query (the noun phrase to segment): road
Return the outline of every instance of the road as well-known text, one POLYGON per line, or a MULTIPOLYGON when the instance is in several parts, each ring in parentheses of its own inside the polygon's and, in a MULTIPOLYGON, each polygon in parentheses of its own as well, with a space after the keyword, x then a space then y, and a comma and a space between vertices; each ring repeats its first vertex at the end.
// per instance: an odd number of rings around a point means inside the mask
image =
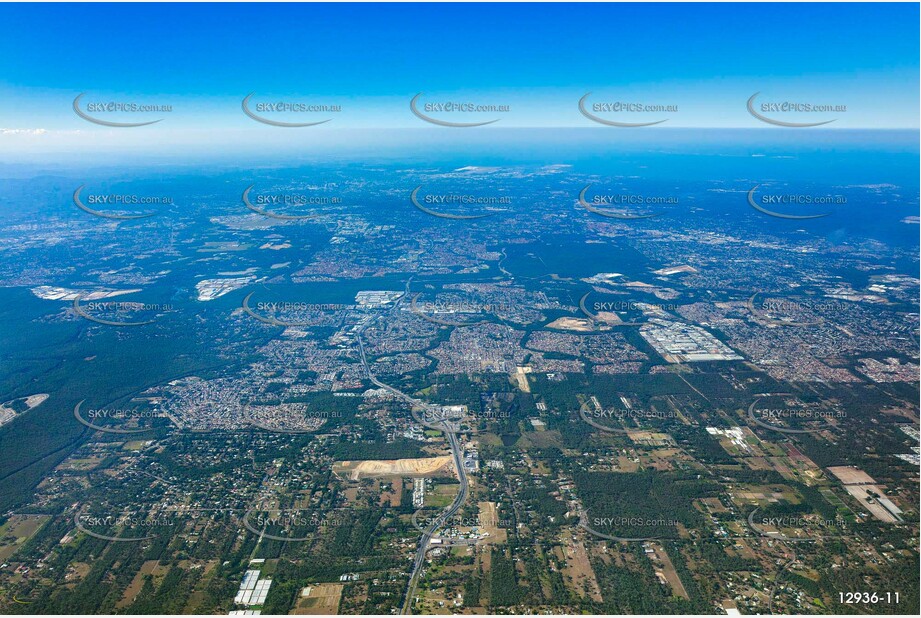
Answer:
POLYGON ((425 557, 435 532, 445 524, 449 519, 455 515, 465 501, 468 493, 468 482, 466 473, 464 469, 461 448, 454 432, 445 431, 454 459, 460 482, 459 491, 451 505, 438 517, 421 537, 403 606, 400 614, 411 614, 412 603, 420 574, 425 562, 425 557))
POLYGON ((797 555, 794 550, 792 559, 783 565, 776 574, 774 584, 770 593, 768 605, 768 614, 773 614, 773 604, 776 593, 781 583, 781 577, 785 570, 787 570, 797 559, 797 555))
MULTIPOLYGON (((442 431, 449 445, 459 480, 459 490, 454 500, 425 531, 420 539, 401 614, 411 614, 412 602, 432 539, 437 531, 452 517, 456 514, 466 500, 469 488, 469 483, 463 460, 463 453, 454 424, 444 420, 428 421, 417 416, 417 411, 421 409, 426 412, 432 411, 434 407, 378 380, 371 372, 363 342, 362 333, 373 321, 357 332, 357 340, 364 372, 369 381, 410 404, 414 420, 425 426, 442 431)), ((394 304, 390 312, 395 311, 408 296, 409 290, 409 282, 407 282, 406 291, 394 304)))

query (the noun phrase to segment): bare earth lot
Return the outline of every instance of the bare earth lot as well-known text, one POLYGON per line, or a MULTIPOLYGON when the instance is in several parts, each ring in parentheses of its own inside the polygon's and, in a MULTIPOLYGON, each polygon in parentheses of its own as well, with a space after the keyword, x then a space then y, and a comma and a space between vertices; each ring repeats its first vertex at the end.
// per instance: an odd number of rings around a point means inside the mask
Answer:
POLYGON ((386 460, 348 461, 338 462, 333 465, 333 473, 352 480, 360 480, 361 478, 394 476, 405 477, 423 477, 432 476, 439 472, 453 470, 452 456, 439 456, 429 458, 386 460))

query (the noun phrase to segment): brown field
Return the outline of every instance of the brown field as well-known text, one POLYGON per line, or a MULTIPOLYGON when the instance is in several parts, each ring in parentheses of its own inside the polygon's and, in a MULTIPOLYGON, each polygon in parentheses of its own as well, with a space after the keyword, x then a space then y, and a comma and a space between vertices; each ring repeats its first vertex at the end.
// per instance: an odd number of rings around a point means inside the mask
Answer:
POLYGON ((6 524, 0 527, 0 562, 4 562, 15 553, 17 549, 34 535, 50 517, 46 515, 13 515, 6 524))
POLYGON ((672 590, 673 594, 688 600, 690 599, 670 558, 662 546, 657 543, 650 543, 651 548, 655 551, 655 560, 658 564, 665 579, 672 590))
POLYGON ((860 469, 848 466, 834 466, 827 469, 845 485, 856 484, 874 484, 877 482, 866 473, 860 469))
POLYGON ((787 458, 770 457, 768 460, 773 468, 782 476, 786 479, 795 481, 797 480, 797 476, 791 468, 787 464, 787 458))
POLYGON ((88 562, 77 561, 71 563, 69 566, 70 572, 65 576, 65 580, 69 582, 68 585, 72 587, 76 586, 77 582, 82 581, 91 571, 92 567, 88 562))
POLYGON ((545 326, 544 328, 582 332, 589 332, 593 330, 594 326, 592 321, 584 318, 561 317, 545 326))
POLYGON ((630 458, 625 456, 617 456, 617 465, 618 469, 624 472, 636 472, 639 468, 639 464, 635 462, 630 458))
POLYGON ((721 502, 718 498, 714 497, 712 498, 704 498, 697 500, 707 512, 714 513, 724 513, 729 511, 721 502))
POLYGON ((674 441, 668 434, 642 430, 637 431, 631 430, 627 430, 628 437, 635 443, 650 446, 667 446, 674 441))
POLYGON ((564 576, 579 596, 584 597, 588 596, 594 601, 599 603, 603 601, 599 586, 586 549, 581 541, 574 541, 563 538, 562 552, 565 559, 564 576))
POLYGON ((753 560, 757 559, 755 552, 744 538, 736 541, 734 547, 735 553, 743 558, 753 560))
POLYGON ((491 569, 491 551, 483 551, 478 554, 478 560, 484 574, 483 582, 488 582, 490 581, 489 577, 491 569))
POLYGON ((481 446, 490 446, 501 447, 503 444, 501 439, 498 435, 493 433, 486 432, 484 433, 478 433, 478 441, 481 446))
POLYGON ((142 589, 145 575, 152 575, 158 564, 158 560, 150 560, 144 562, 140 569, 133 579, 131 583, 125 590, 121 598, 116 605, 116 609, 121 609, 131 604, 142 589))
POLYGON ((530 462, 530 470, 532 474, 543 476, 547 476, 551 474, 551 471, 544 461, 540 460, 530 462))
POLYGON ((453 463, 450 455, 436 457, 413 459, 349 461, 336 462, 333 466, 333 473, 352 480, 367 478, 396 476, 401 477, 423 477, 434 476, 441 472, 453 471, 453 463))
POLYGON ((94 455, 84 458, 71 458, 67 459, 60 464, 57 469, 64 471, 88 471, 97 467, 105 458, 103 455, 94 455))
MULTIPOLYGON (((542 431, 529 431, 521 436, 517 444, 522 450, 526 450, 530 448, 544 448, 555 447, 562 448, 563 444, 562 437, 558 430, 544 430, 542 431)), ((534 429, 528 424, 529 429, 534 429)))
POLYGON ((488 533, 489 536, 483 540, 483 544, 500 544, 507 542, 507 531, 503 528, 499 528, 499 517, 496 503, 492 502, 479 502, 479 520, 482 532, 488 533))
POLYGON ((203 612, 196 611, 199 606, 208 599, 207 590, 209 585, 212 581, 216 566, 221 562, 217 560, 212 560, 200 565, 202 568, 202 577, 195 586, 183 610, 183 613, 190 614, 199 614, 203 612))
POLYGON ((294 609, 290 614, 297 615, 337 615, 341 596, 344 584, 324 583, 306 587, 301 592, 298 598, 294 609))
POLYGON ((522 392, 529 393, 531 392, 530 385, 527 378, 527 374, 531 372, 531 367, 518 366, 514 375, 518 387, 522 392))
MULTIPOLYGON (((380 498, 380 502, 381 506, 400 507, 403 489, 403 479, 394 479, 389 488, 381 491, 380 498)), ((386 484, 379 481, 376 485, 376 489, 381 490, 381 485, 386 484)))
POLYGON ((771 463, 767 458, 763 457, 750 457, 745 459, 745 463, 753 470, 768 470, 772 469, 771 463))

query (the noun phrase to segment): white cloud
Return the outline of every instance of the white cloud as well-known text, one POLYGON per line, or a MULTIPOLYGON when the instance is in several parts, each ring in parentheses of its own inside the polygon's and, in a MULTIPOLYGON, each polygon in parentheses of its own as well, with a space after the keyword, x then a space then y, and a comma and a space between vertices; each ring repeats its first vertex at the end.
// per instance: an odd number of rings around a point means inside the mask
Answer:
POLYGON ((28 128, 24 129, 4 128, 0 128, 0 135, 43 135, 49 132, 45 129, 41 128, 28 128))

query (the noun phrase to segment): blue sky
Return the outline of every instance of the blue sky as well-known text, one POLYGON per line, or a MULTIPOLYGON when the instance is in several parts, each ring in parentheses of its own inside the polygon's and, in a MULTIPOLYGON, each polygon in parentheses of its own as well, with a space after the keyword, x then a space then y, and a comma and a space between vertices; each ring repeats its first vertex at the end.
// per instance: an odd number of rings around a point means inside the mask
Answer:
POLYGON ((270 133, 272 140, 292 131, 259 125, 242 114, 239 101, 251 91, 262 101, 278 100, 339 105, 343 110, 322 127, 293 130, 331 141, 342 129, 409 128, 446 129, 425 124, 409 112, 409 98, 422 91, 428 101, 457 101, 510 106, 496 127, 581 127, 594 125, 578 112, 578 99, 591 90, 594 101, 624 101, 677 106, 677 113, 608 117, 627 120, 668 118, 667 127, 769 128, 746 112, 745 100, 759 90, 763 101, 791 101, 846 105, 844 114, 810 114, 806 120, 837 118, 829 128, 917 128, 919 112, 919 9, 917 4, 676 4, 464 4, 328 4, 0 5, 0 21, 6 25, 0 47, 0 150, 61 147, 91 132, 99 144, 125 144, 156 131, 154 145, 253 140, 270 133), (89 100, 114 100, 173 106, 160 124, 138 129, 106 129, 77 118, 70 107, 75 96, 83 91, 89 100))

